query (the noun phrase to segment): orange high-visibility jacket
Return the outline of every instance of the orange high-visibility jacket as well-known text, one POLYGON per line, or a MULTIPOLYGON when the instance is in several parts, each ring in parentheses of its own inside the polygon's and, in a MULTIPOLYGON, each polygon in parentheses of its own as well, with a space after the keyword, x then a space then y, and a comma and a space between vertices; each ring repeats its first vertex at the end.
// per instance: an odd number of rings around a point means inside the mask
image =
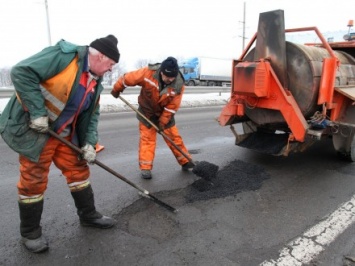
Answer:
MULTIPOLYGON (((139 109, 143 114, 154 122, 154 118, 159 118, 159 124, 169 127, 174 125, 174 115, 178 110, 180 106, 184 89, 185 89, 183 76, 180 72, 173 82, 165 87, 160 80, 160 64, 155 64, 125 74, 117 80, 114 86, 114 90, 121 93, 126 87, 133 86, 141 86, 141 91, 139 97, 138 96, 139 109)), ((138 116, 137 118, 146 125, 148 123, 138 116)))

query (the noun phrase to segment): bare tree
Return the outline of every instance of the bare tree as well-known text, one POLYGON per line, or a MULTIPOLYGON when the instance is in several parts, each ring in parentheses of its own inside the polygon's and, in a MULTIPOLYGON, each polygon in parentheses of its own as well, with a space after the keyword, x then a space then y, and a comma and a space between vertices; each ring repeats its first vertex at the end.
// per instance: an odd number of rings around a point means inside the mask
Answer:
MULTIPOLYGON (((104 75, 103 80, 103 84, 106 85, 110 86, 115 83, 117 79, 121 76, 127 71, 125 62, 119 62, 121 63, 115 65, 112 70, 112 72, 108 72, 104 75)), ((13 85, 11 80, 10 75, 11 68, 6 67, 8 68, 0 68, 0 87, 6 87, 11 86, 13 85)), ((140 59, 136 61, 135 66, 138 69, 147 66, 151 63, 156 63, 162 61, 162 60, 159 61, 151 59, 140 59)), ((179 57, 178 58, 177 57, 178 61, 183 61, 183 58, 179 57)))
POLYGON ((116 80, 126 72, 126 67, 124 62, 120 62, 120 63, 115 65, 112 70, 113 71, 105 73, 103 79, 103 85, 107 85, 110 86, 116 82, 116 80))
POLYGON ((183 62, 187 59, 185 57, 179 56, 177 57, 176 58, 178 62, 179 63, 183 62))
MULTIPOLYGON (((136 61, 135 66, 138 69, 144 67, 149 65, 147 64, 158 63, 159 63, 166 59, 167 58, 163 58, 159 60, 147 59, 140 59, 136 61)), ((184 57, 179 56, 177 57, 176 58, 178 62, 182 62, 184 61, 184 57)))
POLYGON ((153 63, 153 60, 149 59, 140 59, 136 61, 135 66, 137 69, 142 68, 148 66, 148 64, 153 63))

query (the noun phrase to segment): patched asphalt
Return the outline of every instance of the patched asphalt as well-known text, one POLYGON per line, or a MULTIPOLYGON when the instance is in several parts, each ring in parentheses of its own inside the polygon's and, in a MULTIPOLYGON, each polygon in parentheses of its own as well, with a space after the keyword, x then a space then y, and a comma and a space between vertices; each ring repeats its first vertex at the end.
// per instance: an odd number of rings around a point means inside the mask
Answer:
MULTIPOLYGON (((211 199, 222 198, 235 195, 243 191, 251 191, 260 189, 264 181, 270 178, 269 174, 265 170, 264 168, 258 165, 249 163, 240 160, 236 160, 231 162, 223 168, 218 171, 210 181, 202 178, 197 180, 190 185, 182 189, 160 192, 153 195, 168 204, 178 208, 186 204, 191 204, 197 201, 206 201, 211 199)), ((119 221, 119 227, 124 230, 134 234, 139 233, 140 236, 147 234, 154 235, 155 239, 170 237, 176 230, 178 223, 165 209, 146 198, 142 198, 123 209, 115 218, 119 221), (144 218, 146 215, 155 216, 154 225, 149 225, 149 219, 144 218), (136 220, 137 224, 147 221, 141 231, 139 226, 134 226, 136 220), (156 224, 159 224, 159 229, 156 233, 154 229, 156 224)))

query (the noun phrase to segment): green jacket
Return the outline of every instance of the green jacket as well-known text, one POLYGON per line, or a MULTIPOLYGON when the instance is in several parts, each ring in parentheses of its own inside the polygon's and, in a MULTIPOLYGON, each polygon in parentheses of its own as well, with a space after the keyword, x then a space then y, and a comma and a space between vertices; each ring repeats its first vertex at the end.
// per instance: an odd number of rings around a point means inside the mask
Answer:
MULTIPOLYGON (((7 105, 0 116, 0 134, 9 147, 15 151, 27 157, 31 160, 37 162, 44 146, 49 138, 48 134, 37 133, 28 126, 31 119, 43 116, 47 116, 47 112, 39 84, 44 81, 56 75, 66 68, 73 59, 78 55, 78 63, 79 69, 72 87, 68 101, 77 88, 82 72, 84 61, 88 53, 88 46, 78 46, 62 40, 54 46, 49 47, 34 55, 20 62, 11 69, 11 77, 17 94, 21 101, 28 110, 25 112, 15 93, 10 99, 7 105)), ((97 81, 95 89, 95 97, 89 109, 81 113, 78 118, 76 125, 76 130, 79 140, 78 144, 80 147, 87 143, 95 146, 98 139, 97 128, 99 116, 99 96, 103 89, 101 84, 102 78, 97 81)), ((51 126, 53 128, 54 122, 51 126)))

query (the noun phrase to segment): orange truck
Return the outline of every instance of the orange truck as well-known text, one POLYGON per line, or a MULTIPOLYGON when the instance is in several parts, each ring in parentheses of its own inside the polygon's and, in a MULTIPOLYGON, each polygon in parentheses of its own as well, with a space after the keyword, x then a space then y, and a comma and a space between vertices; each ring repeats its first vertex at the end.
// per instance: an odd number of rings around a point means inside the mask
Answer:
POLYGON ((325 138, 331 138, 336 152, 342 157, 355 162, 355 40, 340 42, 327 42, 319 30, 315 27, 285 29, 284 16, 284 10, 275 10, 268 12, 260 13, 257 33, 252 38, 240 57, 232 62, 232 79, 230 100, 223 108, 218 119, 221 126, 229 126, 236 138, 236 145, 268 154, 288 156, 292 152, 302 152, 316 142, 325 138), (286 33, 313 32, 319 37, 319 43, 298 44, 286 41, 286 33), (238 130, 232 125, 239 124, 238 130))

